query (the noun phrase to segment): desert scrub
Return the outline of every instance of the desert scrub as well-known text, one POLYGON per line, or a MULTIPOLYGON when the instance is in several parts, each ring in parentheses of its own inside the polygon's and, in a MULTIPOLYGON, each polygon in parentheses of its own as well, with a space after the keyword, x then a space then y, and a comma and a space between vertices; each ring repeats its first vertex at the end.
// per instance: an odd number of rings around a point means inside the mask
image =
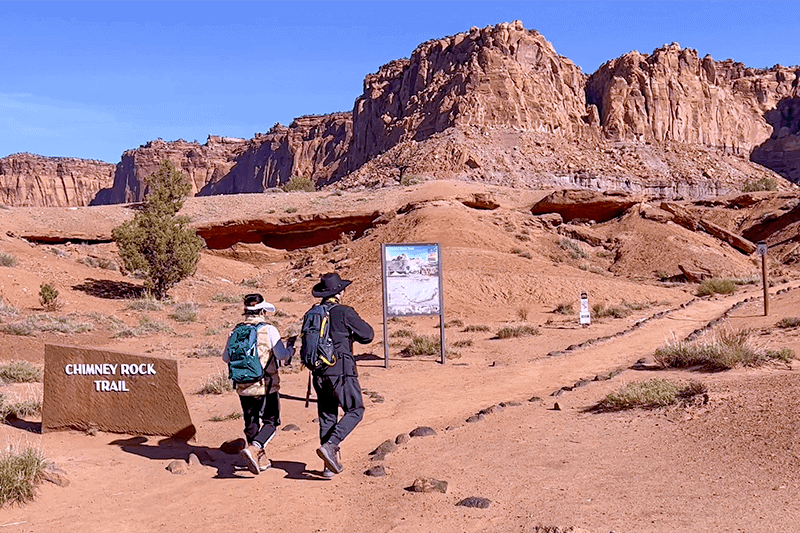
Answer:
POLYGON ((525 325, 518 326, 509 326, 501 328, 496 334, 496 337, 500 339, 505 339, 518 337, 539 335, 540 331, 536 327, 525 325))
POLYGON ((726 331, 722 332, 709 342, 701 343, 674 342, 659 348, 655 351, 654 357, 658 363, 665 367, 674 368, 701 367, 710 370, 726 370, 741 366, 759 366, 771 361, 781 361, 787 363, 795 358, 794 352, 787 348, 776 350, 761 349, 755 346, 747 329, 736 332, 726 331))
POLYGON ((45 459, 41 451, 30 447, 20 450, 10 446, 5 452, 0 455, 0 507, 10 504, 22 504, 34 500, 35 490, 38 484, 42 482, 46 465, 45 459))
POLYGON ((30 399, 15 403, 8 403, 4 395, 0 394, 0 420, 5 420, 9 418, 17 418, 31 416, 37 416, 41 415, 42 401, 37 399, 30 399))
POLYGON ((243 286, 253 288, 260 288, 261 284, 259 280, 255 278, 250 278, 248 279, 243 279, 240 284, 243 286))
POLYGON ((568 252, 572 259, 582 259, 587 258, 587 254, 578 243, 568 238, 561 238, 558 242, 559 247, 568 252))
POLYGON ((230 413, 226 415, 216 415, 211 417, 208 421, 215 422, 222 422, 230 420, 234 420, 241 419, 243 415, 241 412, 236 411, 230 413))
POLYGON ((231 304, 234 304, 242 302, 242 296, 223 293, 217 293, 212 296, 211 300, 215 302, 231 304))
POLYGON ((27 361, 15 361, 0 365, 0 383, 33 383, 42 381, 43 373, 40 368, 27 361))
POLYGON ((462 339, 464 340, 459 340, 452 343, 452 347, 459 348, 468 347, 473 345, 473 340, 471 339, 462 339))
POLYGON ((405 357, 439 355, 440 353, 440 343, 438 338, 429 336, 419 335, 415 335, 407 346, 401 350, 400 354, 405 357))
POLYGON ((564 303, 558 303, 552 313, 563 315, 570 315, 574 314, 574 309, 572 304, 564 303))
POLYGON ((0 253, 0 266, 9 267, 14 267, 17 263, 17 259, 13 255, 6 253, 0 253))
POLYGON ((221 350, 217 347, 210 345, 205 345, 201 346, 196 346, 188 355, 188 357, 193 358, 202 358, 221 357, 221 350))
POLYGON ((783 328, 794 328, 800 326, 800 317, 785 317, 776 323, 776 327, 783 328))
POLYGON ((316 188, 313 181, 310 178, 302 176, 294 176, 280 188, 285 192, 314 192, 316 188))
POLYGON ((197 319, 197 307, 194 303, 188 302, 184 302, 176 305, 169 317, 178 322, 185 323, 195 322, 197 319))
POLYGON ((100 268, 102 269, 115 271, 118 269, 117 265, 113 260, 99 258, 88 256, 78 259, 78 262, 87 266, 95 268, 100 268))
POLYGON ((777 190, 777 181, 773 178, 761 178, 755 181, 751 180, 746 180, 742 188, 742 192, 774 191, 777 190))
POLYGON ((707 296, 715 294, 731 294, 736 291, 737 285, 735 281, 730 279, 710 278, 702 281, 697 290, 697 296, 707 296))
POLYGON ((226 392, 229 392, 233 390, 233 384, 227 376, 221 373, 217 373, 217 374, 210 376, 206 382, 203 385, 198 394, 213 394, 220 395, 226 392))
POLYGON ((6 303, 2 295, 0 295, 0 317, 13 317, 18 315, 18 310, 13 306, 6 303))
POLYGON ((126 305, 125 308, 129 310, 146 311, 159 311, 163 308, 160 302, 153 298, 140 298, 129 301, 126 305))
POLYGON ((396 331, 395 331, 390 334, 390 337, 399 337, 410 338, 414 336, 413 332, 407 329, 401 329, 396 331))
POLYGON ((294 300, 290 297, 286 296, 279 298, 279 302, 285 303, 290 302, 291 302, 294 300))
POLYGON ((286 208, 283 210, 287 213, 294 213, 298 211, 298 208, 294 206, 291 206, 286 208))
POLYGON ((461 331, 466 332, 486 332, 490 331, 491 328, 487 325, 468 325, 461 331))
POLYGON ((532 259, 532 255, 528 252, 519 248, 512 248, 511 253, 528 259, 532 259))
POLYGON ((516 313, 518 318, 522 321, 527 321, 529 314, 529 309, 526 307, 522 306, 522 307, 517 308, 516 313))
POLYGON ((611 317, 616 318, 622 318, 627 317, 630 313, 630 309, 623 305, 620 305, 607 307, 602 303, 597 303, 592 308, 592 316, 595 318, 611 317))
POLYGON ((53 287, 47 283, 40 284, 39 296, 39 300, 44 309, 48 311, 55 311, 59 309, 61 305, 58 299, 60 293, 53 287))
POLYGON ((55 332, 67 334, 82 333, 93 330, 93 325, 89 323, 77 321, 78 315, 71 314, 66 316, 58 316, 54 317, 45 315, 38 315, 30 316, 22 321, 0 325, 0 331, 9 335, 28 336, 36 336, 37 332, 55 332))
POLYGON ((138 337, 154 333, 167 333, 172 331, 169 327, 162 323, 151 319, 146 315, 139 318, 139 325, 134 328, 124 328, 117 332, 113 337, 118 338, 138 337))
MULTIPOLYGON (((453 319, 453 320, 445 322, 444 325, 445 328, 456 327, 463 327, 464 325, 463 321, 459 319, 453 319)), ((437 323, 434 327, 438 329, 442 325, 437 323)))
POLYGON ((616 391, 609 394, 594 406, 593 410, 600 411, 616 411, 634 409, 652 409, 669 406, 681 402, 687 402, 696 396, 707 392, 705 385, 693 381, 687 384, 676 383, 665 379, 653 379, 643 382, 631 383, 616 391))

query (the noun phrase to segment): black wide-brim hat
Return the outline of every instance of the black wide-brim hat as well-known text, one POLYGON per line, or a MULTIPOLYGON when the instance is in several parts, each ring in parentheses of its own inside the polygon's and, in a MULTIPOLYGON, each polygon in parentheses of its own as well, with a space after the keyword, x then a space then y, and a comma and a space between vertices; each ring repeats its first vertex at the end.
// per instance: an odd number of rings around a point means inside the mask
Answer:
POLYGON ((337 294, 351 284, 351 281, 341 279, 338 273, 329 273, 321 276, 319 283, 312 288, 312 295, 316 297, 321 297, 323 298, 337 294))

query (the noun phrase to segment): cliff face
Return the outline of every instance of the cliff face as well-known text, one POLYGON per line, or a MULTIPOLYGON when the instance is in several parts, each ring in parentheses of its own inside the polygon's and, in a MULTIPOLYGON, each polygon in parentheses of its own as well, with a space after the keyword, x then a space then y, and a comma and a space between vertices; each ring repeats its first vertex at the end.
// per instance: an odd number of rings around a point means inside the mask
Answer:
POLYGON ((422 141, 451 127, 463 128, 487 126, 543 132, 567 136, 588 135, 590 113, 587 109, 584 88, 585 76, 571 61, 557 54, 551 45, 538 32, 525 30, 519 21, 481 28, 473 27, 469 32, 427 42, 419 46, 408 59, 391 62, 365 78, 363 94, 356 100, 353 113, 354 131, 347 169, 351 172, 373 157, 406 140, 422 141))
POLYGON ((327 182, 336 174, 346 158, 352 135, 352 116, 349 112, 320 116, 307 116, 298 118, 288 127, 277 125, 268 133, 256 136, 239 155, 228 173, 211 180, 200 190, 199 195, 227 194, 261 192, 268 188, 280 186, 296 175, 307 177, 318 183, 327 182))
POLYGON ((765 116, 773 129, 772 135, 752 152, 751 159, 756 162, 774 170, 785 177, 796 183, 800 183, 800 97, 783 99, 775 109, 768 112, 765 116))
POLYGON ((778 66, 768 70, 748 68, 732 61, 716 62, 709 56, 699 59, 696 50, 682 49, 675 43, 656 50, 650 55, 630 52, 601 66, 587 81, 587 101, 598 106, 604 135, 610 139, 649 142, 671 141, 713 147, 745 156, 755 147, 770 137, 771 129, 763 115, 784 98, 797 95, 798 71, 778 66))
POLYGON ((24 153, 19 153, 0 159, 0 203, 10 206, 35 207, 53 207, 82 206, 88 205, 100 189, 111 184, 115 165, 99 161, 70 158, 53 158, 24 153))
POLYGON ((143 200, 145 191, 143 178, 157 171, 161 162, 166 159, 187 176, 192 185, 191 195, 197 194, 209 181, 218 180, 227 175, 235 163, 237 157, 248 145, 248 141, 244 139, 210 136, 205 144, 183 141, 166 142, 162 140, 151 141, 136 149, 125 151, 114 173, 113 184, 110 188, 100 191, 90 205, 95 205, 136 202, 143 200))

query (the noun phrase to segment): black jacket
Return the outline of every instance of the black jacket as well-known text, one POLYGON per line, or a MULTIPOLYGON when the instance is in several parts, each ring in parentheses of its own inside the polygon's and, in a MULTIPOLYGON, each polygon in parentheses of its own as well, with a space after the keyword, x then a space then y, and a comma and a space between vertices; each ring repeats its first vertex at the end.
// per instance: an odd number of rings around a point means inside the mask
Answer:
POLYGON ((330 331, 336 357, 336 363, 315 374, 322 375, 336 375, 357 376, 356 366, 352 353, 352 347, 353 341, 363 344, 372 342, 374 335, 373 328, 359 316, 353 308, 339 304, 330 307, 330 331))

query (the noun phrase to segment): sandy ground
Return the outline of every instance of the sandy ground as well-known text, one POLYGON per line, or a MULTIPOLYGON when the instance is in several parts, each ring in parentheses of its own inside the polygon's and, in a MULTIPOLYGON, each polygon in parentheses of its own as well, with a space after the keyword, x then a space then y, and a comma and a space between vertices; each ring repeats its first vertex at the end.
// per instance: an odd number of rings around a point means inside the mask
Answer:
MULTIPOLYGON (((242 469, 238 456, 220 452, 220 444, 241 436, 241 420, 210 421, 240 410, 235 394, 201 395, 196 393, 211 375, 224 370, 220 358, 192 356, 221 347, 228 329, 240 316, 239 304, 221 302, 219 296, 252 291, 239 280, 258 279, 263 293, 286 315, 277 318, 282 333, 292 329, 313 300, 307 293, 314 276, 286 282, 298 273, 292 256, 261 266, 204 254, 198 273, 172 290, 173 301, 158 311, 129 310, 128 301, 86 290, 91 279, 106 288, 141 283, 114 271, 92 268, 76 260, 89 255, 113 257, 112 245, 33 245, 8 236, 0 240, 0 250, 19 259, 16 267, 0 267, 0 287, 5 301, 23 316, 42 315, 36 296, 40 282, 55 282, 66 304, 57 314, 93 324, 93 331, 78 334, 38 333, 34 338, 0 334, 0 359, 42 362, 45 342, 109 348, 177 359, 180 382, 198 433, 189 444, 163 438, 71 431, 37 434, 37 418, 0 426, 0 444, 36 446, 68 475, 69 487, 42 484, 34 502, 0 509, 0 529, 12 532, 98 532, 267 530, 285 532, 530 532, 537 526, 578 527, 590 532, 795 531, 800 520, 799 376, 793 364, 714 373, 633 369, 635 363, 672 339, 681 339, 728 313, 709 335, 721 328, 753 330, 760 344, 800 350, 800 329, 775 327, 780 318, 800 315, 800 283, 785 275, 771 288, 770 315, 764 317, 760 287, 744 284, 734 295, 696 298, 691 285, 667 285, 593 272, 549 259, 552 247, 526 261, 503 252, 506 229, 488 238, 470 237, 470 227, 458 226, 457 206, 443 206, 427 218, 405 219, 346 245, 347 255, 366 273, 356 278, 354 266, 340 272, 355 281, 349 300, 376 329, 376 342, 357 351, 366 407, 365 419, 341 447, 345 471, 331 480, 321 479, 315 408, 304 408, 307 373, 293 370, 282 375, 282 423, 298 425, 300 431, 279 431, 267 450, 274 467, 257 477, 242 469), (444 240, 448 319, 460 319, 463 325, 446 328, 448 342, 472 340, 441 366, 433 357, 403 358, 398 355, 407 338, 391 337, 390 369, 382 368, 382 327, 370 240, 403 229, 405 238, 429 237, 444 240), (586 410, 622 385, 654 377, 700 381, 708 387, 708 403, 650 411, 595 413, 586 410), (574 315, 555 315, 552 308, 589 282, 598 301, 648 303, 624 319, 604 318, 583 329, 574 315), (118 339, 105 317, 113 316, 133 327, 143 315, 168 325, 172 332, 118 339), (431 426, 437 435, 413 438, 378 462, 368 454, 381 443, 420 426, 431 426), (492 337, 501 326, 524 323, 539 327, 539 336, 502 340, 492 337), (447 493, 415 493, 406 489, 419 477, 448 481, 447 493), (182 324, 168 317, 177 302, 197 302, 198 320, 182 324), (192 451, 204 460, 179 476, 165 469, 172 460, 185 460, 192 451), (490 499, 487 509, 466 508, 454 504, 471 495, 490 499), (465 422, 472 414, 502 402, 506 407, 473 423, 465 422), (365 476, 365 470, 381 463, 389 474, 383 477, 365 476), (467 325, 488 325, 487 332, 463 332, 467 325), (582 385, 553 397, 556 390, 585 381, 582 385), (491 275, 496 283, 479 281, 491 275)), ((389 323, 389 335, 403 329, 426 335, 437 335, 434 318, 409 318, 389 323)), ((41 397, 41 384, 2 386, 2 392, 13 398, 41 397)), ((505 215, 521 228, 522 214, 508 210, 505 215)), ((531 229, 534 243, 548 237, 531 229)))

